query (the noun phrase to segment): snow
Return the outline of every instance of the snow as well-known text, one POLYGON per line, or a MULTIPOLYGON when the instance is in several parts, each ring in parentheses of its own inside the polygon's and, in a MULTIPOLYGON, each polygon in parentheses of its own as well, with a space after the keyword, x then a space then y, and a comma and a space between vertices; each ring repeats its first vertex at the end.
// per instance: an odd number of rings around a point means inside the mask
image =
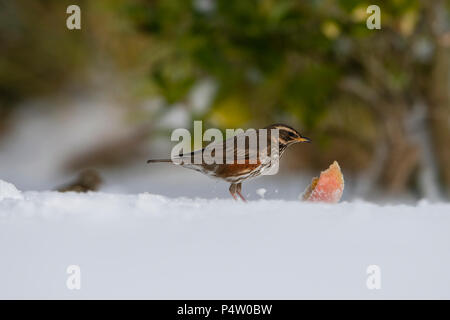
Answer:
POLYGON ((4 199, 22 199, 22 195, 13 184, 0 180, 0 201, 4 199))
POLYGON ((258 195, 262 198, 264 198, 267 191, 265 188, 260 188, 256 190, 257 195, 258 195))
POLYGON ((98 298, 246 299, 356 298, 365 299, 417 298, 450 298, 450 204, 422 201, 414 205, 379 205, 361 201, 345 202, 333 205, 281 200, 260 199, 246 203, 225 199, 172 198, 154 194, 70 193, 19 191, 3 180, 0 184, 0 298, 61 298, 65 299, 98 298), (369 290, 366 286, 367 276, 366 271, 369 265, 378 265, 381 271, 381 290, 369 290), (79 265, 81 272, 81 290, 69 290, 66 286, 68 265, 79 265))

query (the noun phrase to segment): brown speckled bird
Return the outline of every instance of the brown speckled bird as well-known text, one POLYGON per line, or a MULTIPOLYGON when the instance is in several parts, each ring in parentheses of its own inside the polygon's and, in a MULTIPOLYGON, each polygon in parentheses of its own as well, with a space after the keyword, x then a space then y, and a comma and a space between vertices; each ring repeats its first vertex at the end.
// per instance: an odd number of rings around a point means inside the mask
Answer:
POLYGON ((247 134, 242 133, 224 141, 211 143, 205 148, 186 154, 179 155, 173 159, 151 159, 146 163, 170 162, 198 171, 212 177, 218 178, 231 183, 229 190, 234 199, 237 200, 237 193, 243 201, 246 201, 241 192, 243 181, 263 174, 269 170, 273 165, 283 154, 287 147, 293 144, 303 142, 310 142, 310 139, 303 136, 296 130, 284 124, 276 124, 263 128, 267 130, 267 141, 263 145, 259 133, 260 130, 255 130, 256 136, 258 141, 256 146, 251 144, 247 134), (221 150, 223 160, 219 163, 210 160, 215 157, 218 150, 221 150), (226 156, 230 153, 234 155, 233 160, 227 162, 226 156), (272 139, 271 130, 278 130, 278 140, 275 134, 272 139), (194 160, 199 156, 202 160, 201 163, 196 164, 194 160), (278 146, 277 153, 273 148, 278 146), (231 143, 231 139, 235 140, 231 143), (263 148, 259 148, 262 144, 263 148))
POLYGON ((61 192, 80 192, 97 191, 102 183, 102 179, 97 171, 92 169, 85 169, 79 173, 78 177, 73 181, 56 189, 61 192))

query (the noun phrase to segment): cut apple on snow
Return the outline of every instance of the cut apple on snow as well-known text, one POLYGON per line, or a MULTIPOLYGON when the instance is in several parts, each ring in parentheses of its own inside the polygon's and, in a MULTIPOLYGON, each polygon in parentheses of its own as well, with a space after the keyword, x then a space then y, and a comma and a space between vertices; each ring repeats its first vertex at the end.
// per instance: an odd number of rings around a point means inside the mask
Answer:
POLYGON ((344 188, 344 179, 339 165, 335 160, 334 163, 326 170, 321 173, 319 178, 316 177, 312 179, 312 183, 305 191, 301 196, 302 201, 334 203, 338 203, 342 196, 344 188))

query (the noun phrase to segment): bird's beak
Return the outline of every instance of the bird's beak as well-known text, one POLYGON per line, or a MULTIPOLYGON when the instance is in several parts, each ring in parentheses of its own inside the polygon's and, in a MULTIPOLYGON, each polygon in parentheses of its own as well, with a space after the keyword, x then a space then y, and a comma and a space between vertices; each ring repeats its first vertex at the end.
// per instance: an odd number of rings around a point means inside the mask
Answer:
POLYGON ((296 140, 299 142, 303 142, 310 143, 311 141, 312 140, 306 137, 301 137, 296 140))

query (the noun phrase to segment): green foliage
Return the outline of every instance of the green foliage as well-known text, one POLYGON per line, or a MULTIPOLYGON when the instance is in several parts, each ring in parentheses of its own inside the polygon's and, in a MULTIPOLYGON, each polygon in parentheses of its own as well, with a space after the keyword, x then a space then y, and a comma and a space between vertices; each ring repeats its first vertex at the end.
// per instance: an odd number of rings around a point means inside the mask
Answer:
POLYGON ((215 79, 219 85, 219 90, 213 107, 221 108, 226 100, 228 104, 237 95, 242 103, 234 112, 247 108, 253 113, 253 121, 271 118, 278 112, 287 112, 298 117, 307 126, 313 125, 317 118, 324 109, 332 87, 338 77, 337 68, 326 61, 328 55, 332 53, 332 40, 328 38, 316 27, 321 17, 314 13, 316 9, 314 2, 286 1, 256 1, 214 1, 211 10, 201 10, 191 1, 162 1, 140 2, 129 9, 130 17, 135 19, 138 28, 162 45, 170 47, 169 53, 156 62, 151 74, 160 91, 169 102, 181 101, 197 80, 207 77, 215 79))
POLYGON ((69 32, 65 26, 67 1, 29 1, 19 0, 17 1, 0 1, 0 40, 2 44, 0 48, 0 109, 10 107, 25 98, 36 96, 51 92, 65 81, 68 74, 76 72, 76 68, 83 64, 86 53, 84 40, 81 32, 69 32))

